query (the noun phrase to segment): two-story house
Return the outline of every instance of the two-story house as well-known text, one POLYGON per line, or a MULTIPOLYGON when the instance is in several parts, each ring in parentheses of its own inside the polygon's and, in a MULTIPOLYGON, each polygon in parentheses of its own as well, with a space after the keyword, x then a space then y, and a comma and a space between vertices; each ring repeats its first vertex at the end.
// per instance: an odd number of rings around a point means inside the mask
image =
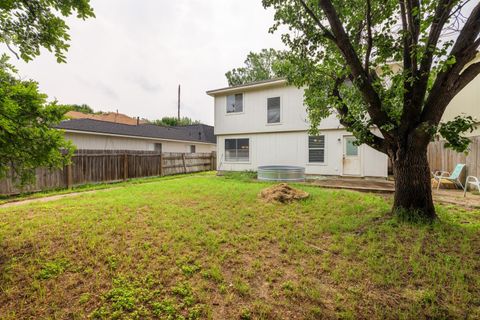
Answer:
POLYGON ((355 138, 341 126, 337 118, 333 115, 321 122, 318 136, 310 136, 308 132, 309 126, 306 108, 303 102, 303 90, 289 85, 284 78, 207 91, 207 95, 214 97, 215 119, 214 132, 217 138, 217 170, 222 171, 235 171, 254 170, 263 165, 292 165, 304 167, 307 175, 333 175, 367 177, 387 177, 387 156, 366 145, 355 146, 355 138))

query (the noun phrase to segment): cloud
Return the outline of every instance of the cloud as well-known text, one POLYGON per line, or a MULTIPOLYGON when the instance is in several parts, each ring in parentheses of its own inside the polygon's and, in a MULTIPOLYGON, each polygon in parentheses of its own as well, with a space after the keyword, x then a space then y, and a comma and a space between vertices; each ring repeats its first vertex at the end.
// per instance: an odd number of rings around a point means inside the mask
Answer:
POLYGON ((272 35, 267 32, 273 21, 273 12, 264 10, 260 0, 185 0, 169 1, 147 0, 138 1, 124 0, 91 0, 97 18, 84 21, 73 18, 68 20, 71 36, 71 46, 67 56, 68 64, 57 64, 52 55, 47 52, 37 59, 27 64, 22 62, 17 64, 22 74, 39 82, 41 90, 63 103, 87 103, 96 109, 109 108, 134 116, 153 119, 176 114, 177 86, 182 85, 182 114, 213 125, 213 100, 204 91, 226 85, 225 72, 242 64, 248 52, 270 47, 283 48, 279 34, 272 35))
POLYGON ((141 75, 139 75, 134 82, 142 89, 146 92, 149 93, 159 93, 161 90, 161 86, 160 84, 151 82, 149 79, 141 75))

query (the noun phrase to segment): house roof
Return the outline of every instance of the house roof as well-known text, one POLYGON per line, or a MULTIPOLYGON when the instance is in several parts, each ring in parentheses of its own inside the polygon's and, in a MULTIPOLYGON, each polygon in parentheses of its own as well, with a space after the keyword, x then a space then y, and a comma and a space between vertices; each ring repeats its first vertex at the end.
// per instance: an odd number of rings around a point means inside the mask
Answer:
POLYGON ((213 133, 214 127, 202 124, 187 126, 180 126, 172 127, 149 124, 130 125, 90 119, 74 119, 62 121, 56 128, 67 131, 95 133, 124 136, 141 137, 152 139, 178 140, 183 141, 209 143, 215 144, 216 140, 213 133))
POLYGON ((276 79, 271 79, 253 82, 248 83, 240 85, 221 88, 207 91, 206 93, 211 96, 223 95, 224 94, 234 93, 251 90, 276 86, 285 85, 287 84, 287 80, 284 78, 274 78, 276 79))
POLYGON ((66 117, 70 119, 90 119, 102 121, 107 121, 117 123, 121 123, 131 125, 137 125, 137 121, 141 124, 146 123, 146 121, 142 119, 133 118, 121 113, 115 112, 108 112, 96 114, 89 114, 76 111, 70 111, 66 113, 66 117))

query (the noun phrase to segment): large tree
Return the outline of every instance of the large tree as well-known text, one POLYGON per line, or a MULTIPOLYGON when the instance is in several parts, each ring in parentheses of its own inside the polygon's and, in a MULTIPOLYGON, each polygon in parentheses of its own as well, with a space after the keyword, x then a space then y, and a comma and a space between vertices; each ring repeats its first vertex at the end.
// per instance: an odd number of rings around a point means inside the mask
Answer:
MULTIPOLYGON (((34 177, 34 169, 41 166, 53 168, 58 167, 66 163, 69 159, 73 149, 72 145, 64 140, 63 133, 53 128, 56 124, 62 120, 64 114, 68 109, 47 101, 47 96, 39 92, 37 82, 30 80, 21 80, 13 66, 9 64, 7 55, 3 53, 0 59, 0 179, 11 173, 23 184, 31 181, 34 177)), ((5 0, 0 2, 0 45, 4 45, 4 50, 27 62, 39 55, 43 47, 54 54, 58 62, 66 62, 65 54, 69 46, 68 26, 64 20, 68 16, 74 15, 82 19, 95 16, 88 0, 5 0)))
POLYGON ((473 127, 472 117, 459 117, 448 123, 441 123, 442 116, 451 99, 480 73, 480 61, 475 59, 478 53, 480 26, 480 3, 456 0, 263 0, 264 7, 274 7, 276 22, 270 31, 276 31, 280 25, 288 25, 289 32, 282 35, 282 39, 291 50, 281 69, 290 82, 300 87, 305 87, 305 102, 308 108, 312 127, 316 128, 322 119, 333 113, 337 115, 342 125, 354 134, 359 143, 364 143, 389 156, 393 164, 395 183, 394 211, 431 219, 436 217, 431 191, 429 166, 427 159, 427 146, 436 134, 441 133, 457 151, 464 150, 468 145, 468 140, 460 135, 473 127))
POLYGON ((271 48, 269 49, 263 49, 259 52, 250 52, 244 62, 245 66, 243 67, 235 68, 229 71, 225 74, 229 86, 241 85, 250 82, 271 79, 278 76, 273 65, 280 60, 283 52, 271 48))

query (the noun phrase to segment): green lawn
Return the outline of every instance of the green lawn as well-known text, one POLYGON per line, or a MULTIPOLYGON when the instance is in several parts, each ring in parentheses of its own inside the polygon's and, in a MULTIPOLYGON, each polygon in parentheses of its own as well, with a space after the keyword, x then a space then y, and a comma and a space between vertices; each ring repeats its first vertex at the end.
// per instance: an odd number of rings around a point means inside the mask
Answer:
POLYGON ((444 318, 480 318, 480 212, 450 207, 437 207, 442 221, 430 226, 402 223, 389 215, 390 200, 374 195, 299 186, 311 194, 309 199, 288 205, 264 203, 257 198, 258 191, 269 185, 210 175, 200 175, 126 186, 54 201, 0 209, 0 319, 81 319, 85 318, 236 319, 312 319, 335 318, 395 319, 444 318))

